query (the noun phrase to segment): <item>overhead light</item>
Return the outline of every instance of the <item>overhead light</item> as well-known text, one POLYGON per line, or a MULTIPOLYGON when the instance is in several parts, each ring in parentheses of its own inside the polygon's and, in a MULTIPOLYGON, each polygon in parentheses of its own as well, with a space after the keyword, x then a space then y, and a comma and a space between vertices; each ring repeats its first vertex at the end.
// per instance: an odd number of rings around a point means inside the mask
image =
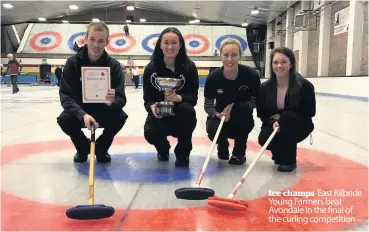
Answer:
POLYGON ((76 5, 69 5, 69 8, 72 10, 76 10, 80 8, 76 5))
POLYGON ((66 20, 62 20, 62 23, 68 23, 68 21, 66 20))
POLYGON ((146 19, 142 18, 141 17, 140 22, 146 22, 146 19))
POLYGON ((248 23, 246 22, 244 23, 242 23, 241 26, 246 27, 248 26, 248 23))
POLYGON ((259 13, 259 10, 257 9, 253 9, 251 12, 252 15, 255 15, 259 13))
POLYGON ((132 6, 127 6, 127 10, 129 11, 133 11, 134 9, 134 7, 132 6))
POLYGON ((99 22, 100 20, 96 18, 93 18, 92 21, 95 22, 99 22))
POLYGON ((133 21, 129 20, 126 20, 126 23, 131 23, 133 21))
POLYGON ((194 24, 195 23, 194 20, 190 20, 189 22, 190 24, 194 24))
POLYGON ((4 6, 3 7, 7 9, 12 9, 13 7, 13 5, 6 3, 2 5, 4 6))
POLYGON ((195 23, 200 23, 200 20, 199 19, 195 19, 194 22, 195 23))
POLYGON ((37 19, 40 21, 46 21, 46 19, 41 17, 37 19))

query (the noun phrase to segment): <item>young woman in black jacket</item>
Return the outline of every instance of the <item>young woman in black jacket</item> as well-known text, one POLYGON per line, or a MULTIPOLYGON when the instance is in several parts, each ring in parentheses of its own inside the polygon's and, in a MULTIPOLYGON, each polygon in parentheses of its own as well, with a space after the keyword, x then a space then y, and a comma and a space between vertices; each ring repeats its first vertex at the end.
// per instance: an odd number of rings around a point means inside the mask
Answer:
POLYGON ((239 63, 242 53, 242 48, 238 41, 234 39, 228 39, 220 46, 220 56, 222 60, 222 67, 210 72, 207 78, 204 89, 204 109, 207 114, 206 129, 209 139, 213 141, 221 121, 221 118, 225 117, 225 122, 221 129, 219 136, 216 142, 218 146, 218 158, 222 160, 229 160, 228 163, 232 165, 242 165, 246 163, 246 159, 247 141, 250 133, 254 127, 253 111, 256 106, 255 103, 261 83, 260 79, 256 71, 250 67, 239 63), (228 139, 234 139, 234 144, 231 158, 229 152, 229 144, 228 139))
POLYGON ((192 150, 192 135, 197 123, 195 108, 198 100, 198 91, 199 87, 198 72, 195 64, 189 58, 186 53, 185 41, 181 33, 177 28, 170 27, 163 30, 160 35, 157 42, 149 64, 145 68, 143 78, 143 95, 145 108, 148 113, 144 127, 144 135, 149 144, 154 145, 157 151, 157 158, 161 161, 168 161, 170 146, 167 136, 172 136, 177 138, 178 142, 174 150, 176 158, 175 165, 179 167, 189 167, 189 162, 190 154, 192 150), (179 90, 163 92, 156 84, 156 78, 167 77, 181 79, 179 90), (173 111, 175 115, 162 117, 158 113, 158 102, 166 100, 174 103, 173 111))
POLYGON ((292 51, 287 48, 276 48, 271 54, 271 75, 270 79, 262 83, 257 100, 257 116, 262 120, 262 125, 258 140, 260 145, 264 145, 270 135, 275 127, 279 127, 279 130, 270 144, 267 149, 271 151, 274 162, 279 165, 278 171, 283 172, 292 172, 296 167, 297 144, 307 138, 314 128, 312 120, 316 113, 316 103, 314 86, 307 80, 295 71, 296 63, 295 57, 292 51))

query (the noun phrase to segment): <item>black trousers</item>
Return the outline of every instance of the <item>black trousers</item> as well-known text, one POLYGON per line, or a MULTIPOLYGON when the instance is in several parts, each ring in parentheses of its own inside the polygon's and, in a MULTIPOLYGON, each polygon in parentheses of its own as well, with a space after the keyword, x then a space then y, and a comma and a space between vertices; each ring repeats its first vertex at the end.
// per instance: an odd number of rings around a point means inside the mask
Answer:
POLYGON ((174 106, 174 111, 175 115, 161 118, 162 119, 155 118, 155 116, 149 115, 146 120, 144 127, 144 136, 148 143, 154 145, 156 149, 159 154, 165 154, 169 152, 170 146, 167 136, 172 136, 177 138, 178 142, 174 151, 177 159, 189 158, 192 148, 192 134, 196 127, 197 123, 196 113, 194 107, 190 104, 186 102, 182 102, 174 106))
MULTIPOLYGON (((281 114, 278 122, 280 129, 275 136, 267 148, 267 150, 271 151, 273 155, 273 159, 279 164, 283 165, 287 165, 296 164, 297 148, 297 144, 307 138, 314 128, 313 123, 308 119, 304 119, 300 117, 296 114, 290 111, 286 111, 281 114)), ((263 146, 273 131, 272 125, 263 124, 260 132, 258 140, 260 145, 263 146)))
POLYGON ((137 75, 138 76, 134 75, 133 76, 133 80, 136 88, 138 88, 139 84, 139 76, 137 75))
MULTIPOLYGON (((100 137, 96 141, 96 155, 103 155, 107 153, 112 143, 115 136, 121 129, 124 125, 128 117, 128 115, 122 110, 113 110, 108 108, 108 106, 103 106, 105 107, 93 110, 86 110, 86 112, 94 118, 99 124, 99 128, 104 128, 103 132, 100 137)), ((63 132, 69 135, 77 151, 81 155, 88 155, 90 151, 90 146, 89 141, 81 129, 85 127, 83 120, 84 119, 80 120, 76 117, 65 111, 63 111, 57 119, 57 122, 61 128, 63 132)))
POLYGON ((18 79, 17 77, 19 76, 15 75, 10 75, 12 86, 12 92, 14 93, 20 90, 19 89, 19 88, 17 84, 18 79))
POLYGON ((60 86, 60 84, 61 76, 56 76, 57 80, 57 84, 55 85, 60 86))
MULTIPOLYGON (((231 116, 229 121, 224 123, 218 138, 217 143, 222 149, 228 149, 229 145, 227 138, 234 139, 234 148, 232 154, 237 157, 244 157, 247 147, 247 142, 248 136, 254 127, 254 122, 252 114, 252 110, 247 106, 234 105, 231 112, 231 116)), ((208 117, 206 124, 206 129, 210 140, 213 141, 221 120, 216 117, 212 118, 208 117)))

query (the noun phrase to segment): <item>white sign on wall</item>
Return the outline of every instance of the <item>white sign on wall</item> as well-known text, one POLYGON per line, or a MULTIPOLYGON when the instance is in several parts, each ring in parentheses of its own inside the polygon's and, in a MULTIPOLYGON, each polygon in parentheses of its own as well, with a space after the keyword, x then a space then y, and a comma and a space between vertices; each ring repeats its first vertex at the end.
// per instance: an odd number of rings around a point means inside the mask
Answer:
POLYGON ((311 8, 312 10, 316 10, 318 8, 322 6, 324 1, 322 0, 314 0, 312 1, 311 2, 311 8))
POLYGON ((334 15, 334 32, 333 37, 344 36, 342 35, 347 35, 348 31, 349 23, 349 7, 347 7, 339 11, 337 11, 334 15))
POLYGON ((300 31, 294 33, 293 44, 293 51, 299 50, 300 48, 300 42, 301 38, 300 31))

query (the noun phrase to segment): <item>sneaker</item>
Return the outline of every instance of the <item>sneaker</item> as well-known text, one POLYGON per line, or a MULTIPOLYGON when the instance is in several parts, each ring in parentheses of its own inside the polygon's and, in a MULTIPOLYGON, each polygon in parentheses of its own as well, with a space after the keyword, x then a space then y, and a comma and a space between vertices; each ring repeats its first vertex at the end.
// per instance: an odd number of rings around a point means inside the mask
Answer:
POLYGON ((87 155, 82 155, 78 153, 76 153, 74 157, 74 162, 77 163, 85 163, 87 161, 88 157, 87 155))
POLYGON ((280 172, 291 172, 297 168, 297 165, 296 164, 293 164, 289 165, 280 165, 277 170, 280 172))
POLYGON ((242 165, 246 163, 246 156, 241 157, 233 156, 232 156, 228 163, 228 164, 233 165, 242 165))

